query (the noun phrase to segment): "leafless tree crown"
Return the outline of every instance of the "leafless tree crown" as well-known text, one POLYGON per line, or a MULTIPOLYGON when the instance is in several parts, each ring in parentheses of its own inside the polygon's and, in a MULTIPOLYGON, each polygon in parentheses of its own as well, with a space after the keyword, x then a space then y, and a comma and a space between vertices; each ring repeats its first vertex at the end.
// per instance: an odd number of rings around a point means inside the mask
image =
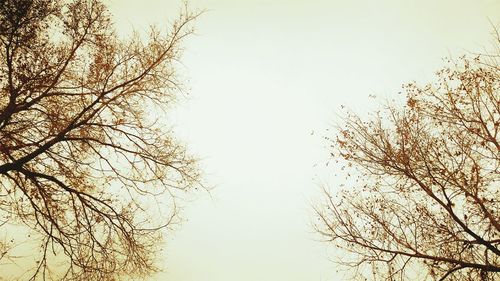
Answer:
MULTIPOLYGON (((197 15, 184 11, 165 33, 152 28, 147 43, 135 36, 123 41, 116 36, 106 6, 99 0, 0 0, 0 228, 21 224, 32 230, 41 241, 36 263, 29 273, 32 279, 113 280, 123 275, 144 276, 155 271, 154 254, 158 246, 159 230, 167 225, 175 212, 172 201, 178 192, 187 190, 198 182, 198 171, 193 158, 186 154, 184 147, 174 140, 162 117, 164 112, 180 92, 180 83, 175 66, 180 54, 180 43, 192 31, 190 25, 197 15)), ((3 265, 7 261, 8 251, 2 249, 0 256, 3 265)), ((0 243, 0 248, 9 248, 8 241, 0 243)))
POLYGON ((338 137, 331 139, 333 155, 345 163, 345 168, 352 175, 343 190, 335 194, 327 190, 325 204, 316 208, 319 219, 317 230, 346 254, 340 258, 340 263, 354 268, 354 277, 382 280, 498 280, 500 272, 500 134, 500 80, 499 53, 491 55, 484 55, 471 59, 463 58, 438 72, 436 83, 422 86, 411 83, 405 86, 407 97, 405 106, 390 105, 366 119, 349 112, 338 129, 338 137))

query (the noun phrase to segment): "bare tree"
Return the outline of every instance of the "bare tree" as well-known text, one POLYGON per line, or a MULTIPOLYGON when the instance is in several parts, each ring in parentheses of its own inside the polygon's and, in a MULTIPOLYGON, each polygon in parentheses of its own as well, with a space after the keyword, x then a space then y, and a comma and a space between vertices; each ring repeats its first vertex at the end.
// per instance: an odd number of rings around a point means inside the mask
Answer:
POLYGON ((405 86, 406 104, 402 106, 390 105, 366 119, 348 112, 338 130, 338 136, 331 139, 332 155, 341 162, 348 176, 345 186, 338 194, 327 190, 325 204, 316 208, 319 220, 315 227, 329 241, 338 247, 344 253, 339 262, 355 269, 352 277, 379 280, 498 280, 500 273, 500 110, 500 70, 498 53, 469 59, 465 57, 438 72, 436 83, 421 86, 411 83, 405 86))
POLYGON ((122 40, 116 35, 106 7, 100 0, 0 0, 0 224, 4 229, 10 225, 23 225, 32 230, 41 241, 36 263, 30 273, 31 279, 114 280, 124 275, 140 277, 155 272, 154 258, 159 246, 160 230, 168 225, 176 211, 173 201, 179 191, 185 191, 198 184, 199 174, 194 159, 187 155, 183 146, 173 139, 162 114, 181 92, 181 85, 175 67, 180 55, 180 45, 183 39, 192 32, 190 24, 198 15, 184 11, 165 33, 153 27, 146 43, 137 36, 122 40))

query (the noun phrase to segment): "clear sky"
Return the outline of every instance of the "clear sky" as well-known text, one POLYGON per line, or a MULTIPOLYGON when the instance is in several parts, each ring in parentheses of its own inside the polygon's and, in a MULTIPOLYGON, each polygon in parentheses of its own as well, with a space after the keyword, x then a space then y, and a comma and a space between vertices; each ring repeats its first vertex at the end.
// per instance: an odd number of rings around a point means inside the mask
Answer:
MULTIPOLYGON (((182 281, 321 281, 342 279, 329 259, 334 253, 313 233, 311 204, 320 200, 320 184, 327 184, 334 190, 336 182, 332 168, 324 167, 329 155, 322 138, 334 122, 341 103, 360 113, 374 107, 369 96, 390 97, 397 95, 401 84, 415 80, 422 83, 432 79, 433 74, 443 63, 442 58, 451 55, 455 57, 468 51, 479 52, 491 43, 492 23, 500 25, 500 0, 403 1, 265 0, 190 0, 190 8, 208 10, 196 23, 197 34, 186 41, 182 72, 188 77, 189 97, 181 101, 170 117, 178 137, 184 140, 191 151, 201 158, 207 182, 215 187, 210 194, 200 193, 194 201, 184 203, 184 223, 168 236, 162 266, 165 272, 151 280, 182 281)), ((181 5, 178 1, 156 0, 108 0, 119 29, 126 30, 132 26, 141 29, 150 24, 163 24, 174 18, 181 5)))

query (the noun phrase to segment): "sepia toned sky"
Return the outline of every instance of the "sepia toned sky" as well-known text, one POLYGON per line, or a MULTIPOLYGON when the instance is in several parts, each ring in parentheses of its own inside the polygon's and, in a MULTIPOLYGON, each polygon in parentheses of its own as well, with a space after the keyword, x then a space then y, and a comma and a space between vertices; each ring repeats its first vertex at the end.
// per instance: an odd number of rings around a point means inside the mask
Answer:
MULTIPOLYGON (((327 0, 191 0, 188 7, 207 10, 196 22, 197 34, 186 41, 182 72, 186 77, 189 96, 181 101, 170 117, 178 137, 187 143, 189 150, 200 158, 208 184, 214 187, 210 194, 202 192, 185 204, 182 216, 185 220, 167 238, 162 265, 165 272, 151 279, 171 281, 312 281, 343 280, 331 260, 334 251, 315 234, 311 225, 314 218, 311 205, 320 200, 320 185, 326 185, 335 190, 336 180, 332 168, 324 166, 328 159, 327 145, 322 139, 334 122, 342 104, 360 113, 375 108, 379 100, 396 96, 401 84, 415 80, 422 83, 431 80, 434 72, 443 64, 442 58, 448 56, 456 57, 467 52, 480 52, 491 44, 492 24, 500 25, 500 0, 343 1, 327 0)), ((107 0, 119 30, 126 33, 133 26, 140 31, 150 24, 166 24, 175 17, 183 3, 172 0, 107 0)))

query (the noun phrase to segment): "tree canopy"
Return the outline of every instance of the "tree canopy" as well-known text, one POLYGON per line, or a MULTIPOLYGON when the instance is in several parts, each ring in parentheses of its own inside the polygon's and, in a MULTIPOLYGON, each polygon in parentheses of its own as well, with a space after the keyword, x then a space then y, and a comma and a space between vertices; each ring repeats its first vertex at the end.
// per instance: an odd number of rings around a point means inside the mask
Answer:
POLYGON ((192 32, 191 23, 198 16, 184 9, 177 20, 164 32, 152 27, 147 41, 140 40, 138 35, 123 40, 116 35, 108 10, 101 0, 0 0, 0 230, 7 234, 8 239, 0 244, 2 264, 8 263, 9 250, 12 246, 8 240, 16 237, 16 233, 8 232, 9 227, 24 226, 32 232, 31 239, 41 243, 29 273, 32 279, 113 280, 122 275, 145 276, 155 271, 154 258, 159 247, 160 229, 167 227, 176 213, 175 199, 179 191, 184 192, 199 183, 199 174, 195 160, 187 154, 184 147, 174 139, 163 114, 183 90, 176 67, 181 54, 181 42, 192 32))
POLYGON ((333 157, 342 163, 349 176, 344 188, 337 192, 326 191, 325 204, 316 208, 319 220, 315 228, 329 241, 341 249, 344 255, 338 258, 340 263, 354 269, 352 277, 380 280, 496 280, 500 273, 500 70, 498 62, 500 52, 471 58, 463 57, 437 72, 437 82, 422 86, 412 83, 405 85, 406 104, 399 106, 394 103, 366 118, 348 112, 338 127, 338 135, 330 139, 333 157))

